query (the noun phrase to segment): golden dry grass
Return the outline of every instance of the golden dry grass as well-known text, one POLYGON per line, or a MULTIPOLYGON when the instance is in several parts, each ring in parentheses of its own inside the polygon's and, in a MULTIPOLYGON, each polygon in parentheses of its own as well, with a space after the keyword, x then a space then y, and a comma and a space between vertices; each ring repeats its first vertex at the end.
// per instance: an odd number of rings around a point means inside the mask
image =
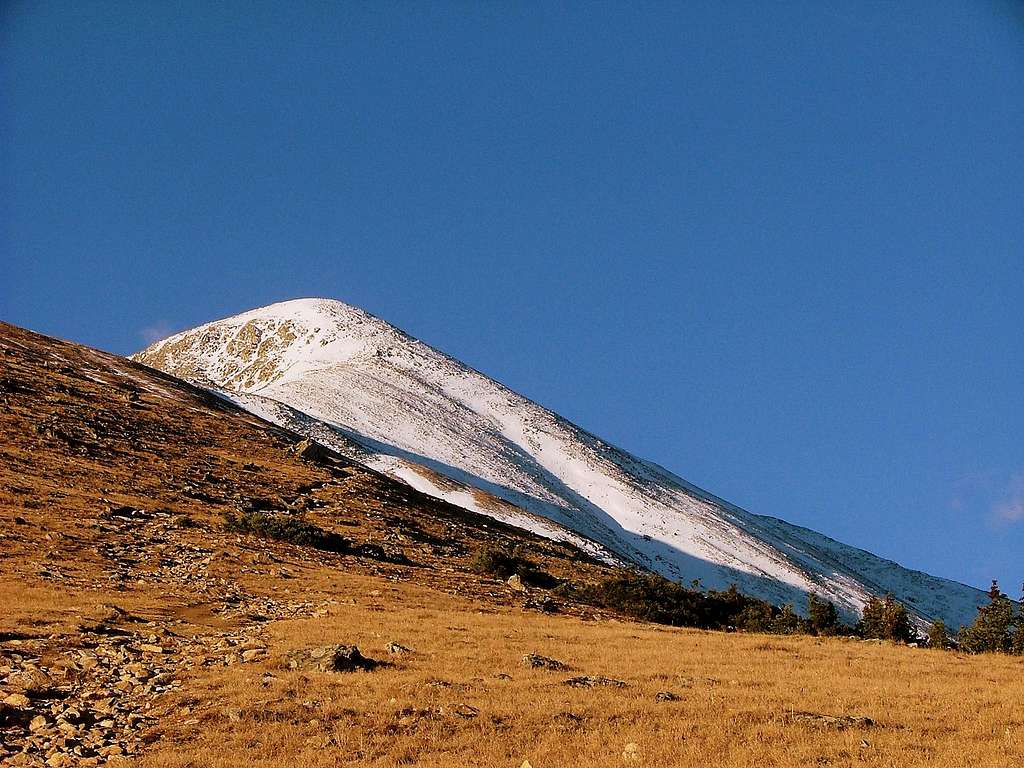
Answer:
POLYGON ((266 631, 272 654, 266 663, 197 672, 184 688, 188 712, 171 707, 166 738, 141 764, 150 768, 253 766, 521 766, 526 759, 533 766, 852 766, 1014 766, 1024 762, 1024 664, 1012 657, 975 657, 849 640, 714 633, 605 620, 594 622, 485 606, 410 585, 346 574, 335 581, 339 601, 326 617, 277 622, 266 631), (371 672, 325 673, 290 671, 280 662, 286 652, 306 645, 355 642, 367 655, 392 661, 395 666, 371 672), (870 717, 876 725, 842 730, 793 720, 794 712, 870 717), (575 689, 562 683, 574 674, 597 674, 626 680, 628 688, 575 689), (525 669, 520 659, 535 651, 571 664, 572 673, 525 669), (393 639, 416 650, 412 655, 387 656, 383 646, 393 639), (667 689, 680 695, 679 702, 657 702, 654 695, 667 689), (466 704, 479 712, 469 719, 457 714, 466 704))

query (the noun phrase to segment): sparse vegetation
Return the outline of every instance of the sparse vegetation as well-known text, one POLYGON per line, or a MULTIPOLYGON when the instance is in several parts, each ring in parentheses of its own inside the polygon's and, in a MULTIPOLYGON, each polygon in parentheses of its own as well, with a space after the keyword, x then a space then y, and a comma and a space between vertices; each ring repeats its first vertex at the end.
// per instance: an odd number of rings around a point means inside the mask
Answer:
POLYGON ((528 558, 522 555, 517 548, 505 548, 486 544, 474 552, 467 566, 470 571, 479 574, 504 579, 517 575, 525 584, 546 588, 554 587, 558 582, 528 558))
POLYGON ((299 515, 295 516, 269 513, 260 511, 239 513, 225 513, 225 530, 232 532, 251 534, 271 539, 333 552, 347 552, 352 543, 343 536, 323 529, 299 515))

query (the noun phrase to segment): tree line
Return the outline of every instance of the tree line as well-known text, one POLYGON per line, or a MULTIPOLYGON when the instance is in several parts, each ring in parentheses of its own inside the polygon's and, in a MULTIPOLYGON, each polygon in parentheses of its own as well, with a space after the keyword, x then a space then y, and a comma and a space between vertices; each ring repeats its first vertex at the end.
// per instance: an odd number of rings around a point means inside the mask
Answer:
POLYGON ((847 636, 957 649, 971 653, 994 652, 1024 654, 1024 608, 1008 598, 993 580, 986 604, 979 607, 975 622, 952 633, 941 619, 934 621, 922 636, 905 606, 891 594, 869 597, 856 623, 842 622, 835 604, 815 593, 808 594, 805 615, 801 615, 792 604, 779 606, 740 592, 735 584, 724 590, 703 590, 698 580, 688 587, 653 573, 622 570, 595 583, 581 584, 552 578, 518 550, 486 546, 475 552, 469 564, 470 570, 502 578, 518 574, 524 583, 550 589, 553 595, 606 608, 640 620, 682 627, 777 634, 807 634, 819 636, 847 636))
POLYGON ((638 619, 671 625, 777 634, 807 634, 819 636, 849 636, 959 650, 970 653, 995 652, 1024 654, 1024 609, 1002 592, 994 580, 988 594, 989 602, 980 606, 974 622, 953 634, 940 618, 933 622, 924 634, 920 633, 906 607, 891 594, 870 597, 863 608, 859 620, 852 624, 842 621, 834 603, 812 592, 807 597, 806 615, 801 615, 792 604, 777 606, 742 593, 733 585, 725 590, 700 591, 698 583, 689 589, 656 574, 619 574, 593 585, 570 587, 575 598, 624 613, 638 619))

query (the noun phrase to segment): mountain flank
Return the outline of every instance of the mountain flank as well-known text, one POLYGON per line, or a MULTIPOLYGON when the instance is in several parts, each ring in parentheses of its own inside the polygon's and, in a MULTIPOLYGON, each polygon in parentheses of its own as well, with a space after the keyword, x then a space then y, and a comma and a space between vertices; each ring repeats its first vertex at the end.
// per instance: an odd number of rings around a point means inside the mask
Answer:
POLYGON ((986 597, 983 591, 910 569, 807 529, 740 509, 653 463, 634 456, 358 308, 327 299, 301 299, 271 305, 179 333, 135 355, 133 359, 223 394, 252 412, 329 445, 337 451, 432 495, 548 538, 569 543, 605 561, 629 563, 687 585, 696 580, 705 588, 726 589, 729 585, 773 603, 803 606, 811 592, 829 599, 852 622, 870 598, 891 593, 913 613, 921 627, 939 617, 951 626, 969 623, 986 597))
POLYGON ((183 768, 378 766, 552 766, 581 762, 595 766, 701 764, 709 753, 725 768, 753 764, 916 764, 924 753, 930 765, 1000 766, 1024 756, 1018 706, 1024 687, 1015 658, 973 657, 850 638, 711 632, 625 620, 593 585, 647 590, 649 609, 706 612, 709 606, 767 608, 728 591, 719 595, 674 591, 581 549, 447 503, 242 409, 218 395, 115 356, 0 323, 0 765, 183 768))

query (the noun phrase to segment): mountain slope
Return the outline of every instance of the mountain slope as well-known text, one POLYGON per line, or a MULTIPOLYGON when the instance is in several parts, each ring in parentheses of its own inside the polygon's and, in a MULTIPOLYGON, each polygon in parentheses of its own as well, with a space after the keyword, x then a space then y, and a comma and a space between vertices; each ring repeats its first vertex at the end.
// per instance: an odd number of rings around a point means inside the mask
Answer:
POLYGON ((803 603, 806 592, 814 591, 834 601, 847 616, 855 615, 869 595, 891 591, 922 619, 942 618, 954 626, 970 621, 985 595, 977 589, 910 570, 802 528, 746 512, 690 484, 665 469, 622 451, 496 382, 359 309, 331 300, 305 299, 271 305, 172 336, 139 353, 133 359, 195 383, 217 389, 247 409, 317 439, 420 490, 552 538, 581 542, 596 554, 607 553, 682 581, 697 579, 710 588, 736 583, 741 590, 775 602, 803 603))

